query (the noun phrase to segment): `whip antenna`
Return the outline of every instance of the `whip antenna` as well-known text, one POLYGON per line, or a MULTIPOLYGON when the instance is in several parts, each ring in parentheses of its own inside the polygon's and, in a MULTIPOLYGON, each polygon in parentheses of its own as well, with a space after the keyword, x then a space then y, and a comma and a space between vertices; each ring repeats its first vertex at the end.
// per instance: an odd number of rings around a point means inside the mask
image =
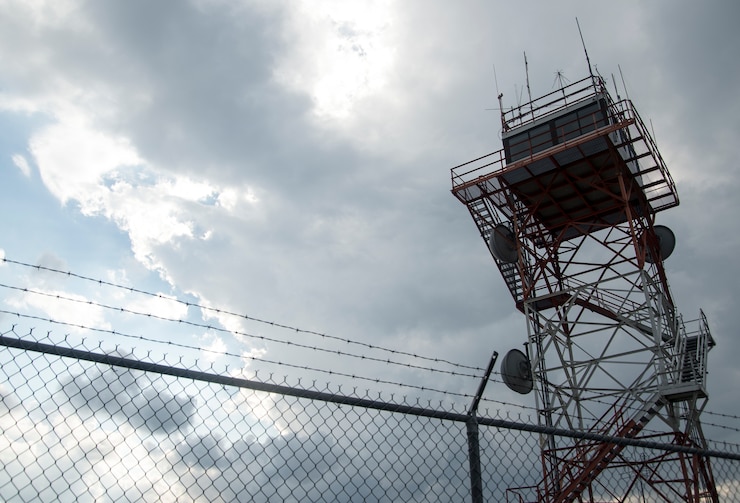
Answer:
POLYGON ((589 75, 593 78, 593 73, 591 65, 590 60, 582 33, 580 25, 577 17, 576 16, 576 21, 578 29, 585 55, 589 71, 589 75))

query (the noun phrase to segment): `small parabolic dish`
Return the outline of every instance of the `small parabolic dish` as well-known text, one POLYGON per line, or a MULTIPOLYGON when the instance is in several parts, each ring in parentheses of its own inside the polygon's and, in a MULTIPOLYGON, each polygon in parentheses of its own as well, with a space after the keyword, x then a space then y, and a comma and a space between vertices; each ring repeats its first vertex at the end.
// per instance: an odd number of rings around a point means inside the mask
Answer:
MULTIPOLYGON (((655 225, 653 229, 658 240, 661 259, 664 260, 668 258, 672 253, 676 244, 676 239, 674 234, 669 227, 661 225, 655 225)), ((645 260, 649 263, 654 263, 654 260, 649 251, 647 252, 645 260)))
POLYGON ((533 382, 530 363, 526 355, 518 349, 511 349, 505 356, 502 361, 501 368, 501 373, 504 383, 512 390, 521 394, 528 394, 533 388, 533 382))
POLYGON ((504 224, 498 224, 492 231, 489 238, 488 243, 489 248, 494 257, 501 262, 508 263, 516 262, 517 258, 517 251, 513 232, 504 224))

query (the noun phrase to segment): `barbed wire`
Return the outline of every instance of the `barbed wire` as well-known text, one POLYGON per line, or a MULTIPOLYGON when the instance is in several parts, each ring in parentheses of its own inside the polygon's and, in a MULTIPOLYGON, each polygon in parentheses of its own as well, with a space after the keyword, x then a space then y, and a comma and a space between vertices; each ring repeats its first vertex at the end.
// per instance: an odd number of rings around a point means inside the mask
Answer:
MULTIPOLYGON (((0 309, 0 313, 8 314, 21 318, 31 319, 53 324, 60 325, 102 333, 106 333, 144 342, 162 344, 178 348, 205 352, 266 363, 278 366, 322 373, 332 376, 337 376, 370 382, 435 393, 468 399, 474 398, 473 395, 434 388, 429 386, 422 386, 383 379, 301 365, 254 356, 247 354, 237 354, 226 351, 218 351, 170 341, 163 341, 139 335, 130 334, 123 332, 56 320, 48 318, 4 310, 0 309)), ((500 406, 514 407, 530 411, 537 412, 535 407, 483 397, 481 402, 496 404, 500 406)), ((703 421, 703 426, 710 426, 734 432, 740 432, 740 428, 703 421)), ((646 428, 644 432, 660 434, 666 432, 646 428)), ((737 417, 727 414, 714 413, 729 418, 737 417)), ((607 401, 593 400, 596 402, 609 405, 607 401)), ((627 407, 627 409, 638 411, 638 408, 627 407)), ((502 382, 493 379, 489 379, 494 382, 502 382)))
POLYGON ((31 319, 48 323, 113 335, 145 342, 162 344, 189 350, 204 351, 216 354, 251 360, 286 367, 317 372, 335 376, 347 377, 378 383, 410 388, 423 391, 430 391, 447 395, 469 398, 473 398, 473 395, 436 389, 432 387, 415 385, 359 375, 301 365, 259 357, 248 354, 238 354, 201 348, 177 342, 159 340, 139 335, 131 334, 111 329, 106 329, 52 319, 43 317, 4 310, 0 308, 0 313, 8 314, 21 318, 31 319))
POLYGON ((405 351, 340 337, 316 331, 301 328, 230 311, 212 307, 201 304, 163 295, 132 287, 125 286, 101 279, 97 279, 72 272, 44 266, 31 264, 3 257, 2 262, 33 269, 41 270, 79 279, 85 281, 151 297, 175 302, 188 307, 192 307, 220 315, 234 316, 246 320, 278 328, 337 341, 348 344, 360 346, 370 349, 419 359, 435 363, 440 363, 459 368, 463 368, 474 371, 485 372, 484 368, 451 361, 447 359, 427 356, 405 351))
MULTIPOLYGON (((472 417, 457 406, 447 407, 436 400, 390 399, 350 387, 323 386, 315 380, 291 381, 270 375, 251 378, 202 372, 188 361, 173 367, 159 357, 99 353, 93 344, 65 338, 64 347, 48 344, 59 337, 23 331, 15 326, 2 334, 1 372, 9 383, 6 404, 12 412, 4 471, 18 475, 2 486, 4 500, 25 499, 78 499, 99 488, 114 494, 135 486, 137 499, 150 500, 164 497, 214 500, 220 495, 232 500, 281 499, 286 483, 297 499, 360 499, 370 493, 386 500, 430 500, 462 501, 468 499, 469 480, 480 480, 481 487, 489 488, 489 500, 536 499, 552 473, 541 466, 541 439, 548 437, 569 450, 556 453, 560 459, 591 462, 607 447, 618 454, 615 462, 598 467, 598 492, 625 499, 672 493, 679 499, 708 487, 726 495, 737 493, 738 450, 730 446, 699 446, 689 442, 675 443, 675 437, 628 438, 535 424, 509 413, 475 418, 480 427, 472 429, 472 417), (87 483, 73 492, 57 481, 82 479, 87 483), (158 450, 145 449, 131 460, 131 450, 154 442, 158 450), (126 476, 127 470, 135 476, 146 471, 144 485, 126 476), (481 471, 472 460, 482 458, 487 465, 481 471), (685 471, 687 455, 696 470, 685 471), (160 398, 155 405, 144 401, 153 395, 160 398), (74 454, 83 448, 85 460, 74 454), (134 371, 133 380, 124 377, 134 371)), ((592 476, 589 466, 560 481, 570 482, 577 475, 592 476)))
POLYGON ((705 410, 701 412, 703 413, 702 414, 714 415, 715 416, 723 417, 736 420, 740 420, 740 416, 723 413, 716 412, 705 410))
POLYGON ((261 335, 253 334, 236 330, 231 330, 216 326, 182 319, 167 317, 151 313, 141 312, 118 306, 113 306, 86 299, 73 298, 62 294, 45 292, 31 288, 14 286, 0 283, 0 288, 4 288, 75 303, 92 306, 123 313, 155 319, 162 321, 186 325, 218 332, 238 335, 263 341, 270 342, 336 355, 377 362, 392 365, 396 365, 436 373, 448 374, 454 376, 481 379, 483 375, 479 375, 429 367, 386 359, 347 352, 339 350, 323 348, 292 341, 261 335))
MULTIPOLYGON (((425 392, 430 392, 469 400, 475 397, 469 394, 443 390, 428 386, 422 386, 355 374, 318 368, 305 365, 298 365, 286 362, 268 359, 247 354, 237 354, 226 351, 217 351, 176 342, 159 340, 139 335, 130 334, 114 330, 98 328, 75 323, 59 321, 54 319, 8 311, 0 309, 0 313, 9 314, 20 318, 31 319, 48 323, 114 335, 144 342, 163 344, 183 349, 201 351, 271 364, 280 367, 285 367, 327 374, 332 377, 337 376, 379 384, 395 386, 425 392)), ((533 412, 537 412, 536 408, 528 406, 485 397, 481 397, 483 402, 499 406, 514 407, 533 412)), ((739 428, 702 421, 703 426, 710 426, 735 432, 740 432, 739 428)), ((645 428, 645 433, 662 434, 667 432, 645 428)), ((16 335, 15 326, 10 330, 16 335)), ((596 401, 607 405, 607 402, 596 401)))
MULTIPOLYGON (((482 372, 483 368, 454 362, 445 359, 426 356, 330 335, 320 332, 300 328, 204 305, 148 291, 49 267, 25 263, 4 257, 3 262, 62 275, 163 300, 171 301, 183 305, 222 315, 232 316, 282 329, 304 334, 312 335, 327 339, 390 353, 482 372)), ((111 306, 93 301, 77 299, 58 294, 53 294, 29 288, 0 284, 1 287, 88 305, 139 316, 252 338, 320 352, 409 368, 454 376, 481 379, 482 375, 440 369, 387 359, 335 350, 243 332, 226 329, 212 325, 136 311, 121 307, 111 306)), ((211 352, 239 358, 247 358, 271 364, 333 375, 451 395, 456 397, 473 398, 473 395, 408 384, 266 359, 197 347, 104 329, 92 327, 8 311, 0 310, 4 313, 82 329, 112 334, 153 343, 165 344, 191 350, 211 352)), ((534 407, 482 397, 482 401, 534 411, 538 410, 534 407)), ((740 433, 740 428, 703 421, 703 425, 740 433)), ((703 414, 716 416, 737 420, 740 416, 703 410, 703 414)), ((594 399, 593 402, 611 406, 610 402, 594 399)), ((488 381, 500 383, 505 381, 491 377, 488 381)), ((639 408, 628 406, 627 410, 639 411, 639 408)), ((499 371, 492 374, 500 375, 499 371)))
MULTIPOLYGON (((27 314, 0 309, 0 313, 47 323, 113 335, 144 342, 160 344, 189 350, 200 351, 243 359, 247 359, 257 362, 266 363, 278 366, 320 373, 330 376, 336 376, 380 384, 412 389, 417 391, 437 393, 458 398, 463 398, 467 400, 474 399, 474 395, 435 388, 430 386, 424 386, 399 382, 375 377, 366 376, 302 365, 259 357, 248 354, 238 354, 225 351, 220 351, 197 347, 182 343, 170 341, 164 341, 140 335, 131 334, 115 330, 89 326, 82 324, 68 322, 27 314)), ((488 398, 484 398, 483 401, 509 407, 515 407, 527 410, 536 411, 533 407, 488 398)))

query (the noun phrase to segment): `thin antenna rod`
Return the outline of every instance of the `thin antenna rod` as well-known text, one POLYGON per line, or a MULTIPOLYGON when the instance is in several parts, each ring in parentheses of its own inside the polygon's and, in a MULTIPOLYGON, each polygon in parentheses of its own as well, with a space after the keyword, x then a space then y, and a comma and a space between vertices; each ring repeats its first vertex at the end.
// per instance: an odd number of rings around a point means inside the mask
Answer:
POLYGON ((494 79, 496 88, 497 98, 499 103, 499 107, 501 120, 502 130, 506 131, 505 113, 502 100, 503 94, 499 90, 495 65, 493 65, 494 79))
POLYGON ((620 101, 621 99, 614 74, 612 73, 611 75, 614 87, 616 93, 617 101, 620 101))
POLYGON ((532 102, 532 98, 529 80, 528 69, 528 64, 526 54, 524 51, 525 74, 526 76, 526 86, 527 88, 530 107, 530 110, 532 114, 533 118, 534 118, 533 106, 532 102))
POLYGON ((622 66, 618 65, 618 69, 620 74, 620 76, 623 86, 626 98, 631 101, 629 95, 628 88, 627 90, 621 67, 622 66))
POLYGON ((594 76, 585 43, 579 22, 577 17, 576 16, 576 21, 578 29, 585 55, 589 71, 589 75, 592 77, 594 76))
POLYGON ((653 142, 657 142, 657 139, 654 128, 652 118, 650 120, 650 124, 652 132, 652 136, 653 142))
POLYGON ((498 81, 497 80, 497 74, 496 69, 494 64, 493 67, 494 79, 496 90, 497 95, 500 94, 498 81))

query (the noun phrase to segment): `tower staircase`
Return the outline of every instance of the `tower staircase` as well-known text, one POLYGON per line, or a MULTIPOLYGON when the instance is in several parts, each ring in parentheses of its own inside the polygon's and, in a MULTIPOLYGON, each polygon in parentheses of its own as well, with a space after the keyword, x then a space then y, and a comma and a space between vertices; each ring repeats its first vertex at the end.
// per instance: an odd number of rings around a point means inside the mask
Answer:
MULTIPOLYGON (((481 197, 468 202, 467 206, 472 217, 481 234, 482 238, 487 242, 497 222, 490 210, 484 198, 481 197)), ((522 288, 520 275, 516 263, 508 263, 497 261, 498 266, 507 287, 515 299, 519 298, 522 288)))
MULTIPOLYGON (((544 451, 545 456, 552 454, 557 460, 557 473, 544 479, 544 493, 550 497, 545 500, 555 503, 567 503, 575 501, 589 488, 591 484, 625 448, 625 444, 581 440, 573 446, 558 449, 554 452, 544 451)), ((601 427, 597 433, 628 439, 636 438, 649 422, 667 402, 661 393, 657 393, 638 410, 635 415, 626 420, 624 412, 629 409, 623 406, 616 410, 613 408, 604 415, 613 414, 606 424, 600 421, 601 427)))

